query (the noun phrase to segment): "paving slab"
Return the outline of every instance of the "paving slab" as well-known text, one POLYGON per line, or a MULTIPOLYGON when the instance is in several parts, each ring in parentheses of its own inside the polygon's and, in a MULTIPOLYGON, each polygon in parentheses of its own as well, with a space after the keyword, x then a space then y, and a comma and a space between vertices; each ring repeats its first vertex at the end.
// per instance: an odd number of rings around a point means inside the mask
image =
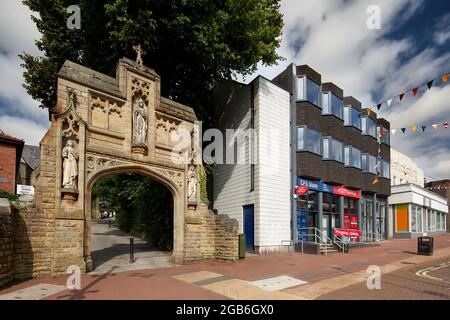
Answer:
POLYGON ((306 284, 307 282, 296 278, 285 275, 269 278, 248 282, 251 284, 259 288, 269 292, 277 291, 306 284))
POLYGON ((11 292, 0 296, 0 300, 39 300, 67 290, 66 286, 49 284, 45 283, 41 283, 36 285, 11 292))

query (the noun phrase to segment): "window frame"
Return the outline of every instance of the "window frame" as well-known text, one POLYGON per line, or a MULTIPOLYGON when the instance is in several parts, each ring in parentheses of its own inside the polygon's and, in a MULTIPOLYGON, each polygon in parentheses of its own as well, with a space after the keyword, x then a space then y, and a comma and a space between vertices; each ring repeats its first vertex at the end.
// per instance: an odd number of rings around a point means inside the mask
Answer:
POLYGON ((361 131, 362 131, 362 129, 361 111, 352 105, 344 105, 343 108, 343 116, 344 126, 349 127, 353 127, 361 131), (355 110, 358 114, 358 122, 359 126, 355 126, 353 122, 353 113, 355 110), (345 117, 345 110, 348 109, 350 110, 349 118, 350 116, 350 122, 347 122, 347 120, 345 117))
POLYGON ((344 163, 345 167, 350 167, 362 170, 362 151, 356 148, 351 145, 347 145, 345 146, 344 147, 344 163), (358 151, 360 155, 359 158, 360 158, 359 165, 360 165, 359 167, 353 164, 353 154, 354 150, 356 150, 358 151), (349 164, 346 164, 345 157, 345 150, 348 149, 349 149, 349 164))
POLYGON ((335 161, 344 164, 345 159, 343 158, 345 157, 344 150, 344 142, 331 136, 326 136, 322 137, 322 152, 323 160, 335 161), (333 141, 338 142, 342 145, 341 152, 341 160, 338 160, 332 157, 333 154, 332 149, 333 151, 333 141), (328 154, 326 157, 325 155, 324 140, 328 140, 328 154))
POLYGON ((361 127, 362 135, 369 136, 370 136, 378 140, 377 135, 377 125, 375 120, 371 118, 367 115, 363 116, 361 116, 361 127), (369 120, 373 122, 374 126, 374 132, 372 135, 370 132, 366 132, 368 131, 368 125, 367 120, 369 120), (364 118, 366 122, 365 125, 365 129, 363 128, 364 118))
POLYGON ((321 84, 319 84, 310 78, 306 75, 296 75, 295 88, 295 92, 296 102, 306 101, 321 109, 322 109, 321 102, 321 84), (314 102, 309 100, 308 95, 308 84, 309 80, 318 86, 318 91, 317 104, 314 102), (299 82, 298 84, 299 79, 302 79, 303 83, 303 97, 300 97, 298 87, 299 89, 299 82))
POLYGON ((317 155, 322 156, 322 135, 320 131, 310 127, 306 125, 298 125, 297 128, 297 134, 296 139, 297 137, 296 146, 296 151, 301 152, 309 152, 317 155), (319 134, 319 142, 318 140, 319 146, 319 153, 316 152, 308 149, 308 143, 307 143, 310 131, 314 131, 319 134), (302 148, 299 148, 298 136, 298 132, 299 128, 303 130, 303 144, 302 148))
POLYGON ((322 115, 331 115, 339 119, 340 120, 344 121, 344 110, 343 99, 338 97, 338 96, 331 91, 325 91, 327 92, 322 92, 321 96, 322 98, 322 115), (333 102, 333 96, 341 101, 339 112, 339 115, 338 115, 334 113, 333 102), (324 101, 327 100, 328 110, 325 110, 324 105, 324 101), (326 94, 327 98, 325 100, 325 96, 326 94))
POLYGON ((377 174, 376 169, 377 161, 377 157, 374 156, 368 153, 362 153, 361 156, 361 162, 362 172, 364 173, 368 173, 376 175, 377 174), (370 171, 370 165, 369 167, 370 162, 370 158, 376 159, 375 160, 375 166, 373 166, 373 168, 374 172, 370 171), (367 156, 367 161, 368 159, 367 167, 368 165, 369 170, 366 170, 366 169, 363 163, 365 162, 363 160, 364 156, 367 156))

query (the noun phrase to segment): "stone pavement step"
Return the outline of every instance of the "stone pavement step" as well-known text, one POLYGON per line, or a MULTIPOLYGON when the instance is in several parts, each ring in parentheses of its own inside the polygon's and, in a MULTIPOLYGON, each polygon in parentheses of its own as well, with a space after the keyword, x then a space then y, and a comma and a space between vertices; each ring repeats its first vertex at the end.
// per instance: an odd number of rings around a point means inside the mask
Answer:
POLYGON ((61 292, 67 289, 64 285, 55 285, 42 283, 40 284, 23 289, 17 290, 0 296, 0 300, 39 300, 61 292))
MULTIPOLYGON (((366 281, 368 277, 366 270, 363 270, 327 279, 297 287, 284 290, 282 292, 294 295, 304 299, 315 299, 322 295, 326 294, 330 292, 344 288, 351 285, 366 281)), ((387 273, 401 269, 413 264, 417 264, 450 256, 450 248, 445 248, 440 250, 435 251, 433 256, 422 256, 418 255, 413 257, 387 264, 380 267, 382 273, 387 273)))

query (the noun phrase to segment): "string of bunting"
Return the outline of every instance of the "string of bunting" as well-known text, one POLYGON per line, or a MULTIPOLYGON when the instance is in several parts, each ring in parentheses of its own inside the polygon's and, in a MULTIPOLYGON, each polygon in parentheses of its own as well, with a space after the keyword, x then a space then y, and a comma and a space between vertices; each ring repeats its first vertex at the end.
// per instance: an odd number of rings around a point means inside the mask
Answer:
POLYGON ((390 107, 392 103, 396 98, 401 103, 409 91, 410 92, 411 92, 414 97, 418 94, 420 88, 428 88, 429 91, 433 85, 434 84, 436 84, 440 79, 443 83, 447 83, 450 75, 449 71, 438 78, 428 81, 420 85, 392 97, 376 104, 375 106, 371 106, 367 107, 369 115, 376 106, 377 110, 379 110, 384 104, 388 107, 390 107))
POLYGON ((431 127, 432 131, 433 131, 437 130, 441 128, 448 129, 449 124, 448 120, 444 122, 440 123, 435 123, 430 126, 431 125, 421 124, 415 124, 411 126, 407 127, 399 128, 392 128, 391 131, 392 135, 396 135, 394 134, 399 133, 405 134, 408 130, 413 133, 421 133, 425 132, 428 127, 431 127))

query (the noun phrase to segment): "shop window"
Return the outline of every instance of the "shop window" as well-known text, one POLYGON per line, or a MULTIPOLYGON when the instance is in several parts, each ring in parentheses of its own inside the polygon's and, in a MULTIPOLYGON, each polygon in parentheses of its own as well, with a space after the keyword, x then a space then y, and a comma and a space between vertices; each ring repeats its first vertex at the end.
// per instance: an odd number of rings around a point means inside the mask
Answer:
POLYGON ((340 162, 344 162, 343 145, 344 144, 340 141, 331 137, 324 137, 323 140, 323 155, 324 159, 329 160, 334 160, 340 162))
POLYGON ((375 138, 377 138, 376 135, 376 124, 374 120, 367 116, 365 116, 361 118, 361 125, 362 133, 366 135, 369 135, 375 138))
POLYGON ((317 131, 306 126, 298 126, 297 129, 297 150, 302 151, 308 151, 316 154, 321 155, 321 134, 317 131))

